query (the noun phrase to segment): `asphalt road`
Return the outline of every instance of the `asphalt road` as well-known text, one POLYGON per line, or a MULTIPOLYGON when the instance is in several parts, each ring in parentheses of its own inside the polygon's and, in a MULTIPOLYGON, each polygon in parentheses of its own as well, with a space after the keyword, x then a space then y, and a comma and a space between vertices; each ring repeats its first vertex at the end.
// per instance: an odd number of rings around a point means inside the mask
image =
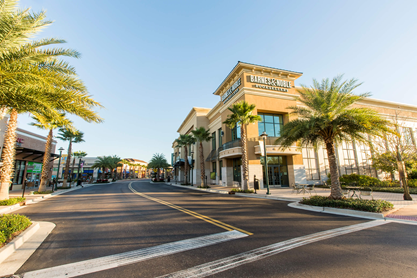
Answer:
POLYGON ((142 261, 86 274, 81 277, 156 277, 183 271, 179 277, 190 277, 191 270, 218 261, 225 269, 202 275, 213 277, 417 277, 417 226, 395 223, 388 223, 354 232, 330 237, 286 249, 272 255, 265 253, 255 259, 234 265, 226 262, 227 258, 277 243, 290 242, 312 234, 364 223, 369 224, 370 220, 304 211, 288 207, 287 202, 207 193, 174 187, 163 184, 152 184, 146 181, 135 181, 131 185, 134 190, 147 196, 135 194, 128 186, 129 182, 119 182, 109 185, 97 185, 63 194, 17 211, 36 221, 51 221, 57 226, 37 250, 17 272, 21 274, 43 269, 161 245, 173 242, 224 233, 230 225, 250 235, 208 246, 157 257, 142 261))

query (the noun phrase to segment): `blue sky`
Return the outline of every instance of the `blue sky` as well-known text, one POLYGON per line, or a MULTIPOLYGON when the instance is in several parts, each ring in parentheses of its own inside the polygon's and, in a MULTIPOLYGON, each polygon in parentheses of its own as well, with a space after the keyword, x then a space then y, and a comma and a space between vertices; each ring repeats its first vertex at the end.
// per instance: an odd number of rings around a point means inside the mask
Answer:
MULTIPOLYGON (((73 149, 86 151, 89 156, 116 155, 149 161, 154 153, 163 153, 169 159, 173 140, 178 136, 176 131, 193 106, 211 108, 219 101, 219 97, 212 94, 238 61, 246 62, 296 71, 305 73, 295 84, 310 85, 313 78, 321 79, 345 73, 345 78, 356 78, 365 83, 357 89, 357 93, 370 92, 374 98, 417 105, 417 95, 414 88, 417 71, 417 20, 417 1, 352 0, 346 1, 327 0, 267 1, 188 1, 28 0, 20 0, 20 7, 31 7, 33 11, 47 10, 48 19, 55 21, 37 37, 55 37, 67 40, 66 47, 78 50, 82 55, 81 59, 69 60, 96 100, 106 107, 98 112, 106 121, 101 124, 89 124, 74 118, 75 126, 85 133, 85 143, 75 145, 73 149)), ((19 127, 42 134, 47 132, 29 126, 30 118, 26 115, 20 115, 19 127)), ((59 142, 57 146, 67 148, 67 143, 59 142)))

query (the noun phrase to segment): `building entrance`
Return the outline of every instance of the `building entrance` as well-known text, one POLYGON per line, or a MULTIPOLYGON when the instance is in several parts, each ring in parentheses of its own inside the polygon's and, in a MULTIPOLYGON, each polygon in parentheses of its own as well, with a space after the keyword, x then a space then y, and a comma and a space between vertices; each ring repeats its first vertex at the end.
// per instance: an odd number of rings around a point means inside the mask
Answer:
MULTIPOLYGON (((288 172, 287 161, 286 156, 271 156, 273 157, 268 157, 268 172, 269 186, 272 187, 289 187, 288 172)), ((263 165, 263 158, 262 157, 261 161, 263 165)), ((265 176, 264 178, 265 181, 265 176)), ((265 171, 264 174, 265 175, 265 171)))

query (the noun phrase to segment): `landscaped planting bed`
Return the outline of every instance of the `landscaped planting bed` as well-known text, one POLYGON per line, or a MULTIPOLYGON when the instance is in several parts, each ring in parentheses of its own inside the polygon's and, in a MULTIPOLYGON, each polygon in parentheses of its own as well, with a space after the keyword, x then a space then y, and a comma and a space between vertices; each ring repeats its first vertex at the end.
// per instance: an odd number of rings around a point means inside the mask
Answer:
POLYGON ((26 200, 26 198, 8 198, 10 199, 0 201, 0 206, 9 206, 14 205, 18 203, 20 203, 26 200))
POLYGON ((32 224, 31 223, 30 219, 25 216, 17 214, 8 214, 0 216, 0 247, 1 247, 10 241, 16 236, 26 229, 28 227, 32 224))
POLYGON ((40 191, 35 191, 34 194, 50 194, 54 192, 51 190, 46 190, 48 191, 44 191, 38 192, 40 191))
POLYGON ((309 198, 304 198, 299 202, 302 204, 315 206, 328 207, 338 208, 345 209, 350 209, 364 211, 372 212, 376 212, 381 213, 379 212, 387 211, 393 208, 393 204, 387 201, 383 200, 368 200, 360 199, 346 198, 338 200, 331 199, 327 197, 323 196, 313 196, 309 198))

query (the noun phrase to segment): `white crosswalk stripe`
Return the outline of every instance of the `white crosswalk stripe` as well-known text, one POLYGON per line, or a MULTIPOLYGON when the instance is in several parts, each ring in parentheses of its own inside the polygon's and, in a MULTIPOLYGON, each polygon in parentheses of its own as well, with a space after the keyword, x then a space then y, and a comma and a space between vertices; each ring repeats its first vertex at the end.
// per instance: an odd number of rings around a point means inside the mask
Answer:
POLYGON ((248 236, 249 235, 236 231, 229 231, 210 235, 164 244, 158 246, 122 253, 89 260, 43 269, 25 273, 21 276, 26 278, 33 277, 52 277, 56 278, 61 277, 74 277, 91 273, 135 263, 154 258, 173 254, 185 251, 204 247, 248 236))
POLYGON ((256 249, 229 257, 204 264, 195 267, 159 277, 174 278, 204 277, 225 271, 239 266, 245 264, 253 262, 288 250, 315 242, 342 235, 385 224, 388 222, 381 220, 376 220, 370 222, 329 230, 304 236, 281 242, 256 249))

